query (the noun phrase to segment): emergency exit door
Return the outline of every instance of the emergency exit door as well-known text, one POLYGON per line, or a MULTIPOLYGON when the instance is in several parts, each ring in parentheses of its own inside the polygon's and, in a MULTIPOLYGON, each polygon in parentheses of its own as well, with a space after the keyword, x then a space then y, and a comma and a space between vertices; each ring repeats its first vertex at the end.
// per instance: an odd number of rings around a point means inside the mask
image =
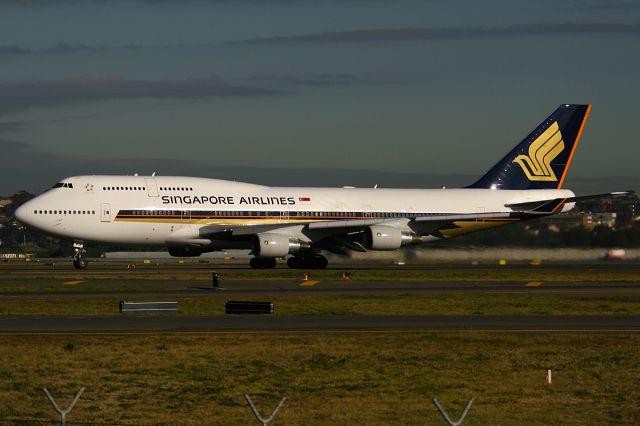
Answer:
POLYGON ((108 203, 102 203, 101 206, 101 222, 110 222, 111 220, 111 211, 110 204, 108 203))

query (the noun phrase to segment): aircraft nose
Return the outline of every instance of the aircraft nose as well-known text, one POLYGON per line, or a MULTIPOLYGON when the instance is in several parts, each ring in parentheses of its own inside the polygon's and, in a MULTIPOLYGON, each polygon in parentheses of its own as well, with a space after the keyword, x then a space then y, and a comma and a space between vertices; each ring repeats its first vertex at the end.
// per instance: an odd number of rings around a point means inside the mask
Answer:
POLYGON ((16 219, 22 223, 27 224, 28 224, 29 220, 29 212, 27 203, 26 203, 21 206, 15 210, 14 215, 16 219))

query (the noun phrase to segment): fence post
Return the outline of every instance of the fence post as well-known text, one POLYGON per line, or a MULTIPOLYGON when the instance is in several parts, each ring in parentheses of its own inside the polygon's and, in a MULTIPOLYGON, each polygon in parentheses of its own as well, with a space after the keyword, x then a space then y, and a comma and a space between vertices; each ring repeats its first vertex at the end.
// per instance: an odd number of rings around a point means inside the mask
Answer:
POLYGON ((283 397, 278 404, 269 417, 263 418, 258 411, 248 394, 245 394, 245 397, 256 419, 260 422, 265 426, 272 421, 284 403, 287 397, 283 397))
POLYGON ((64 410, 60 409, 56 402, 52 396, 49 392, 47 388, 43 388, 43 391, 49 400, 55 410, 60 414, 61 418, 61 426, 65 426, 66 422, 66 415, 72 410, 74 406, 77 402, 86 388, 82 387, 80 389, 68 407, 64 410))
POLYGON ((440 404, 438 400, 434 396, 433 401, 441 415, 442 415, 444 420, 451 426, 459 426, 463 421, 470 409, 473 403, 474 399, 470 399, 461 416, 458 421, 452 421, 444 409, 440 404))

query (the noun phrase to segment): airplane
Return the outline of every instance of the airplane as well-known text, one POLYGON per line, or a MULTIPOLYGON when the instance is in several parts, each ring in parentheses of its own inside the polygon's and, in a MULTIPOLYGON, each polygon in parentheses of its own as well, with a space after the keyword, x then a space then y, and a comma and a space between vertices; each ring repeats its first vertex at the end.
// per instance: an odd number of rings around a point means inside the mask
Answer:
POLYGON ((324 269, 329 264, 322 251, 343 255, 372 250, 391 250, 569 211, 581 200, 626 195, 622 192, 577 197, 563 185, 592 105, 563 104, 476 182, 464 188, 444 189, 419 189, 276 187, 222 180, 190 177, 153 176, 76 176, 63 179, 50 189, 19 207, 14 214, 19 221, 44 233, 74 241, 73 265, 80 270, 88 266, 83 243, 88 241, 165 247, 171 255, 181 257, 199 256, 206 252, 230 249, 251 249, 250 267, 255 268, 274 268, 277 258, 289 257, 286 264, 291 268, 324 269))

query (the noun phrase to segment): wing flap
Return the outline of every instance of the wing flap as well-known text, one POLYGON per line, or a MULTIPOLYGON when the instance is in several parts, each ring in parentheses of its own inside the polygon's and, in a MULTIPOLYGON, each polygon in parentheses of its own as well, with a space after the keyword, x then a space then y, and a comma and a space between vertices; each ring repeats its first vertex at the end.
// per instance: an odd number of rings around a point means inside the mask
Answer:
POLYGON ((454 221, 465 220, 487 220, 494 219, 511 218, 511 212, 497 212, 495 213, 481 213, 459 214, 437 214, 426 216, 420 216, 415 218, 415 222, 441 222, 446 223, 454 221))

